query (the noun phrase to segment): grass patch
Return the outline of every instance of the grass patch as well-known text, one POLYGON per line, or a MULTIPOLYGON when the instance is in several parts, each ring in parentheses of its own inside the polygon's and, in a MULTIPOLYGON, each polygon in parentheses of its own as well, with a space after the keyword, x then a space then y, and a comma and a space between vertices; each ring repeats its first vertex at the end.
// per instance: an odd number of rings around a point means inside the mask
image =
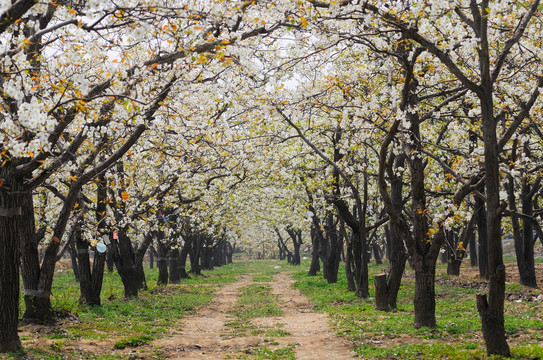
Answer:
POLYGON ((267 331, 266 332, 266 336, 269 337, 284 337, 289 335, 291 334, 287 331, 280 329, 272 329, 267 331))
MULTIPOLYGON (((62 358, 59 353, 66 353, 65 358, 113 359, 122 358, 124 356, 95 354, 75 352, 70 355, 69 349, 60 347, 70 343, 75 344, 81 340, 97 340, 110 342, 111 350, 140 346, 154 339, 168 334, 170 329, 175 328, 187 313, 193 313, 196 307, 205 305, 211 300, 216 287, 227 282, 235 281, 242 268, 237 271, 230 265, 210 271, 203 271, 204 275, 185 280, 179 285, 170 285, 166 287, 157 287, 158 269, 146 269, 148 290, 140 292, 138 297, 133 299, 125 299, 122 283, 117 273, 105 272, 102 290, 102 306, 89 306, 79 304, 79 286, 70 269, 55 274, 52 292, 52 305, 55 312, 70 315, 56 324, 45 326, 39 332, 41 338, 63 341, 49 346, 25 346, 24 340, 33 340, 34 336, 22 336, 25 356, 20 353, 0 355, 0 359, 18 359, 22 358, 51 359, 62 358)), ((21 316, 24 310, 24 302, 21 297, 20 308, 21 316)))
MULTIPOLYGON (((246 359, 294 359, 294 345, 276 349, 277 343, 274 338, 289 336, 281 327, 255 326, 252 320, 262 317, 283 315, 269 285, 277 272, 289 272, 296 278, 296 285, 312 302, 315 311, 328 313, 337 333, 349 339, 357 356, 366 359, 430 359, 437 358, 460 359, 487 359, 475 302, 477 280, 460 278, 465 286, 458 286, 458 278, 444 275, 445 265, 438 265, 436 292, 436 306, 437 328, 413 329, 413 311, 414 279, 413 270, 407 268, 398 299, 398 311, 387 313, 374 310, 373 276, 385 269, 387 265, 370 265, 370 298, 361 300, 348 291, 344 271, 340 269, 338 283, 329 285, 320 275, 311 277, 306 276, 310 260, 306 260, 297 268, 278 261, 252 261, 230 264, 182 281, 181 285, 155 286, 158 275, 157 269, 145 269, 149 290, 140 292, 139 298, 125 300, 121 281, 116 273, 105 273, 101 307, 92 307, 79 304, 79 286, 70 271, 55 274, 52 301, 54 310, 59 313, 73 315, 62 319, 57 325, 45 326, 27 335, 20 336, 26 349, 15 353, 0 355, 0 359, 57 359, 74 358, 97 359, 122 359, 128 356, 122 349, 141 346, 167 334, 178 326, 180 319, 211 300, 216 289, 226 283, 233 282, 242 274, 250 274, 254 282, 241 289, 239 300, 229 313, 228 332, 225 336, 257 335, 265 337, 263 345, 246 354, 235 355, 246 359), (99 340, 109 342, 109 354, 94 354, 73 350, 79 340, 99 340), (49 340, 38 346, 25 346, 36 337, 49 340)), ((505 303, 505 325, 513 359, 525 360, 543 358, 541 344, 543 337, 543 303, 535 301, 511 301, 505 303)), ((506 284, 507 293, 540 294, 541 290, 525 288, 517 284, 506 284)), ((21 316, 25 303, 21 301, 21 316)))
POLYGON ((263 317, 278 316, 282 316, 282 311, 277 302, 277 296, 271 294, 271 287, 267 284, 255 284, 253 283, 240 289, 240 295, 234 307, 227 312, 231 315, 231 319, 224 324, 229 329, 228 333, 224 334, 225 337, 242 336, 250 331, 254 336, 265 332, 265 330, 257 327, 252 323, 252 319, 263 317))
POLYGON ((148 334, 144 334, 144 335, 135 336, 131 336, 127 338, 115 342, 114 347, 116 349, 124 349, 128 347, 132 348, 137 347, 148 344, 149 343, 157 337, 148 334))
POLYGON ((230 311, 231 314, 243 320, 245 320, 262 317, 277 316, 282 316, 282 309, 277 304, 277 296, 271 294, 271 287, 266 284, 251 284, 241 289, 240 296, 234 309, 230 311))
MULTIPOLYGON (((469 286, 436 285, 436 309, 437 327, 417 329, 413 328, 414 314, 413 304, 414 286, 414 272, 408 268, 399 293, 397 311, 388 313, 374 310, 373 286, 370 286, 370 299, 357 299, 354 293, 348 291, 345 276, 341 270, 337 284, 329 284, 320 276, 306 277, 306 267, 302 266, 294 275, 296 282, 295 286, 311 299, 315 310, 328 313, 337 333, 348 338, 352 343, 357 356, 366 359, 433 359, 437 358, 458 359, 487 358, 485 346, 482 337, 480 319, 476 309, 476 297, 477 289, 469 286)), ((517 359, 530 359, 541 358, 540 342, 543 337, 542 302, 523 302, 505 301, 506 329, 513 357, 517 359)), ((373 284, 374 275, 382 272, 384 267, 371 264, 370 269, 370 283, 373 284)), ((445 270, 445 265, 438 265, 438 280, 456 280, 457 278, 439 275, 445 270)), ((511 292, 521 290, 521 285, 512 284, 507 286, 511 292)), ((441 281, 446 285, 452 281, 441 281)), ((469 279, 465 282, 469 285, 469 279)))
POLYGON ((260 359, 283 360, 295 360, 296 358, 294 350, 295 346, 293 343, 285 347, 273 350, 267 347, 261 347, 253 349, 252 354, 254 357, 254 359, 260 359))

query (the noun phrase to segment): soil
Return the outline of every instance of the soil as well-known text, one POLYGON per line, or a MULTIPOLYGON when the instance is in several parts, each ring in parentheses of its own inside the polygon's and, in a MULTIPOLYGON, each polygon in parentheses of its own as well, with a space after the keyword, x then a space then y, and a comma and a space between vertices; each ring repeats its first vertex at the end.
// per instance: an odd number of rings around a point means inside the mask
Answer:
MULTIPOLYGON (((479 272, 478 267, 471 267, 468 259, 462 265, 460 272, 460 276, 456 277, 445 276, 446 270, 440 268, 437 272, 436 282, 441 285, 445 285, 476 289, 480 292, 486 292, 488 285, 486 280, 479 278, 479 272)), ((534 289, 519 285, 519 289, 514 292, 510 292, 506 291, 506 301, 532 301, 543 302, 543 295, 539 289, 534 289)), ((512 262, 506 262, 506 283, 516 284, 520 284, 520 275, 516 263, 512 262)), ((535 266, 536 278, 540 285, 543 280, 543 263, 537 263, 535 266)))
MULTIPOLYGON (((313 312, 313 307, 308 299, 293 287, 294 280, 285 272, 281 272, 270 282, 265 283, 272 287, 272 294, 278 297, 278 304, 283 312, 282 316, 257 318, 252 320, 256 332, 247 331, 240 334, 234 333, 228 322, 234 319, 228 312, 235 306, 241 288, 254 282, 250 275, 242 275, 233 283, 225 284, 215 292, 213 299, 208 305, 196 309, 195 313, 186 315, 167 335, 147 345, 132 349, 114 350, 112 342, 80 339, 72 342, 64 342, 63 350, 84 354, 118 355, 127 359, 150 359, 154 358, 179 359, 254 359, 256 351, 264 347, 273 350, 289 347, 293 347, 297 359, 331 359, 338 360, 355 358, 348 340, 336 335, 329 324, 329 319, 326 314, 313 312), (271 330, 284 336, 270 336, 271 330)), ((20 332, 24 347, 42 348, 53 348, 59 344, 49 336, 63 331, 63 322, 70 323, 79 322, 77 318, 60 319, 58 326, 26 325, 21 327, 20 332)), ((462 265, 460 277, 447 277, 445 269, 439 269, 436 281, 441 284, 473 288, 482 292, 486 290, 485 282, 479 279, 477 268, 471 268, 467 262, 462 265)), ((537 308, 543 310, 543 295, 539 289, 520 287, 518 291, 506 294, 506 301, 519 303, 535 301, 539 304, 537 308)), ((376 338, 369 334, 367 340, 372 345, 391 346, 420 340, 402 335, 398 336, 376 338)), ((507 263, 507 282, 514 283, 518 282, 518 271, 515 263, 507 263)), ((543 281, 543 264, 536 264, 537 277, 540 285, 543 281)), ((527 333, 510 340, 511 345, 522 344, 527 333)), ((407 270, 406 277, 412 276, 407 270)))
POLYGON ((228 312, 236 303, 240 288, 251 283, 252 279, 248 276, 241 276, 237 282, 226 285, 215 294, 214 299, 210 304, 198 310, 197 314, 188 316, 183 320, 179 330, 170 337, 154 341, 151 347, 160 348, 160 355, 170 359, 221 359, 250 358, 255 348, 267 347, 271 350, 283 348, 293 344, 297 359, 333 359, 340 360, 353 358, 348 341, 337 336, 329 328, 327 315, 313 312, 309 300, 297 290, 292 287, 294 281, 284 273, 277 274, 271 284, 273 294, 278 296, 278 302, 283 311, 283 316, 258 318, 253 321, 254 325, 259 329, 280 329, 285 336, 271 338, 266 336, 264 332, 257 335, 246 334, 242 335, 231 335, 231 331, 225 325, 231 318, 228 312))
MULTIPOLYGON (((297 359, 328 359, 341 360, 355 358, 348 341, 334 334, 329 325, 329 320, 326 314, 313 312, 311 302, 297 290, 292 287, 294 280, 284 273, 276 274, 272 282, 266 283, 272 287, 272 293, 278 297, 278 304, 283 312, 282 316, 258 318, 253 320, 254 326, 259 330, 256 336, 249 331, 244 334, 233 334, 232 329, 225 325, 234 318, 227 312, 236 304, 241 288, 254 282, 250 275, 241 275, 236 282, 225 284, 215 292, 213 299, 209 304, 198 309, 192 314, 185 316, 174 329, 170 329, 168 335, 149 344, 133 349, 115 350, 111 341, 91 340, 80 339, 73 342, 64 342, 63 350, 78 352, 84 354, 118 355, 127 359, 252 359, 255 349, 265 347, 272 350, 293 346, 297 359), (269 330, 282 331, 280 336, 269 336, 269 330)), ((45 338, 58 332, 64 322, 70 323, 79 322, 76 318, 58 319, 56 326, 36 325, 25 325, 21 327, 19 334, 23 339, 23 347, 51 348, 56 346, 58 340, 45 338)))

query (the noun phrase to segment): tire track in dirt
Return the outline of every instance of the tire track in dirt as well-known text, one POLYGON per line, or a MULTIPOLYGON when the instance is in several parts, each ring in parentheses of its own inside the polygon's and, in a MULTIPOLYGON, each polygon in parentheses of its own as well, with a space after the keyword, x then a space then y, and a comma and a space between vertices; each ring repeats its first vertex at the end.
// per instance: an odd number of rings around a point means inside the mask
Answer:
POLYGON ((354 359, 349 342, 332 332, 331 328, 328 322, 329 318, 326 314, 313 312, 313 306, 307 297, 302 294, 298 289, 293 288, 294 280, 283 272, 275 275, 272 287, 272 293, 279 296, 279 304, 283 311, 284 315, 277 320, 283 324, 283 329, 291 334, 283 339, 278 339, 278 343, 295 343, 296 359, 301 360, 325 359, 332 360, 354 359))
POLYGON ((169 359, 225 359, 228 352, 233 352, 258 345, 259 339, 255 337, 238 337, 224 340, 225 324, 228 318, 228 312, 237 301, 240 288, 251 283, 252 279, 249 275, 243 275, 234 283, 227 283, 214 293, 212 301, 207 305, 197 310, 197 314, 187 316, 181 320, 181 329, 172 335, 159 340, 153 341, 152 345, 160 348, 161 355, 169 359))
POLYGON ((253 359, 253 349, 265 346, 271 350, 294 345, 296 359, 303 360, 325 359, 332 360, 354 359, 348 341, 334 334, 329 327, 327 315, 313 312, 309 300, 297 290, 292 287, 294 280, 283 272, 274 276, 273 282, 268 283, 272 288, 272 294, 278 296, 278 303, 284 312, 282 316, 252 319, 252 323, 259 329, 280 329, 285 331, 288 335, 270 338, 263 331, 256 335, 244 335, 230 336, 228 327, 224 325, 233 318, 227 313, 235 306, 241 288, 252 283, 251 275, 243 275, 234 283, 226 284, 216 292, 210 304, 199 309, 197 314, 187 316, 181 320, 180 329, 170 336, 154 341, 151 346, 164 358, 173 359, 253 359))

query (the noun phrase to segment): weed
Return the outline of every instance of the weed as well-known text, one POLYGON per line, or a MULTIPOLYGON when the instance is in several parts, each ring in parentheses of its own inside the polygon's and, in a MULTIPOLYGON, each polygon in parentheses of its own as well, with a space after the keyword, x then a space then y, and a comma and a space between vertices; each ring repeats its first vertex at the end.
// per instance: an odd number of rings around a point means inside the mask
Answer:
POLYGON ((124 349, 127 347, 138 347, 149 343, 156 338, 154 336, 147 334, 143 334, 145 335, 133 336, 115 342, 114 347, 116 349, 124 349))
POLYGON ((291 334, 287 331, 280 329, 273 329, 266 332, 266 334, 267 337, 284 337, 289 335, 291 334))
MULTIPOLYGON (((412 270, 407 268, 398 297, 398 310, 394 312, 383 312, 374 310, 373 300, 357 299, 354 293, 347 291, 345 276, 341 271, 337 284, 328 284, 324 279, 317 277, 307 277, 303 268, 295 273, 296 282, 295 286, 311 299, 315 310, 329 313, 338 334, 345 336, 351 340, 357 355, 365 359, 393 358, 398 359, 432 359, 437 358, 460 359, 486 358, 486 350, 482 338, 480 321, 476 308, 476 286, 453 286, 457 278, 439 275, 446 269, 443 265, 438 265, 438 272, 439 283, 452 285, 436 285, 436 312, 437 326, 433 328, 413 329, 413 311, 414 278, 412 270)), ((543 336, 543 323, 538 302, 506 302, 506 321, 505 325, 514 357, 518 359, 531 359, 540 357, 538 340, 543 336)), ((374 275, 382 271, 382 267, 370 265, 370 285, 374 275)), ((508 283, 508 289, 514 291, 520 286, 508 283)))
POLYGON ((255 348, 252 352, 256 359, 260 359, 283 360, 295 360, 296 358, 294 350, 295 345, 293 344, 288 345, 288 346, 274 350, 272 350, 267 347, 263 347, 255 348))

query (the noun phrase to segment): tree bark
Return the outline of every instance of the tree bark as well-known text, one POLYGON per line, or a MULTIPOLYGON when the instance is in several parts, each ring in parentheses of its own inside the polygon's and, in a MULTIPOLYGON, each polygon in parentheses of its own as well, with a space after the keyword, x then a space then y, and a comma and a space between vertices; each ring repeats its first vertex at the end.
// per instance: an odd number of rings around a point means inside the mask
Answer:
POLYGON ((80 297, 79 302, 98 306, 102 305, 100 295, 102 286, 101 281, 103 277, 103 270, 105 254, 99 254, 95 251, 95 257, 94 261, 99 263, 93 265, 93 271, 91 271, 89 250, 90 246, 89 242, 83 238, 79 227, 74 231, 72 241, 76 244, 80 278, 80 297), (98 289, 94 286, 98 284, 98 280, 100 280, 98 289), (93 279, 95 274, 99 279, 93 279), (102 265, 102 268, 100 272, 100 265, 102 265))
POLYGON ((125 229, 120 229, 116 232, 116 236, 111 236, 111 243, 110 247, 117 270, 124 287, 124 294, 126 298, 137 297, 141 284, 141 280, 138 276, 135 264, 135 256, 132 244, 125 232, 125 229))
MULTIPOLYGON (((535 270, 534 251, 534 243, 533 238, 534 232, 532 222, 526 218, 522 218, 522 229, 521 227, 517 210, 515 188, 515 182, 512 175, 508 175, 508 187, 507 185, 509 208, 511 211, 511 218, 517 265, 520 277, 520 283, 523 285, 536 288, 537 282, 535 270)), ((521 193, 520 195, 522 214, 527 217, 532 217, 533 213, 533 197, 535 193, 540 186, 541 178, 537 179, 533 190, 526 175, 521 178, 521 193)), ((511 162, 513 165, 517 158, 517 142, 515 139, 511 153, 511 162)), ((524 155, 527 157, 531 156, 528 143, 523 146, 524 155)))
POLYGON ((69 254, 73 273, 76 280, 78 282, 80 281, 79 270, 79 266, 77 260, 77 251, 75 246, 74 241, 70 241, 70 242, 67 246, 67 250, 69 254))
POLYGON ((307 275, 310 276, 314 276, 320 271, 319 252, 319 240, 316 234, 313 223, 311 226, 310 234, 312 243, 311 257, 311 261, 309 270, 307 275))
POLYGON ((388 293, 387 278, 386 274, 379 274, 374 276, 375 296, 375 309, 382 311, 389 311, 388 298, 388 293))
POLYGON ((473 268, 474 267, 478 266, 478 257, 477 244, 475 234, 473 231, 470 235, 469 240, 469 248, 470 264, 473 268))
MULTIPOLYGON (((407 255, 403 240, 396 223, 391 222, 389 230, 388 241, 390 270, 387 285, 388 297, 387 301, 389 310, 393 310, 397 309, 397 298, 406 264, 407 255)), ((403 206, 403 199, 402 195, 403 189, 402 176, 392 171, 392 165, 395 170, 404 166, 406 158, 405 154, 399 154, 391 163, 391 167, 389 167, 389 178, 391 179, 390 196, 393 207, 397 213, 401 213, 403 206)))
POLYGON ((179 284, 181 281, 181 275, 179 271, 179 250, 176 246, 176 248, 170 250, 169 275, 169 282, 172 284, 179 284))
POLYGON ((181 279, 186 279, 190 278, 186 270, 187 256, 188 256, 191 249, 192 244, 192 240, 190 235, 185 237, 185 241, 179 256, 179 262, 178 267, 181 279))
POLYGON ((372 244, 373 256, 377 265, 381 265, 383 263, 381 258, 380 249, 380 248, 376 241, 373 241, 372 244))
MULTIPOLYGON (((355 276, 353 269, 353 253, 352 238, 351 240, 350 238, 346 240, 347 247, 346 245, 346 252, 345 267, 348 291, 356 291, 356 287, 355 276)), ((352 232, 350 236, 353 236, 352 232)))
POLYGON ((200 257, 202 245, 203 240, 201 235, 198 234, 193 238, 192 247, 189 253, 191 268, 190 273, 192 273, 196 275, 201 275, 200 257))
POLYGON ((202 259, 201 265, 202 269, 207 270, 211 270, 213 269, 212 262, 212 258, 213 250, 212 252, 213 244, 213 239, 208 237, 207 237, 201 242, 203 242, 201 252, 201 261, 202 259))
POLYGON ((0 169, 0 178, 4 181, 0 189, 0 294, 0 353, 11 352, 21 348, 21 343, 17 331, 19 311, 19 265, 21 240, 20 225, 23 212, 22 207, 21 198, 17 192, 22 188, 21 179, 16 178, 13 173, 11 163, 6 163, 0 169))
MULTIPOLYGON (((485 185, 487 212, 487 250, 488 256, 489 284, 488 303, 478 298, 478 308, 482 323, 483 335, 485 339, 488 355, 510 356, 510 350, 506 340, 504 322, 505 278, 505 267, 503 263, 501 229, 500 179, 498 149, 496 130, 496 123, 493 113, 493 107, 492 84, 488 68, 489 66, 488 59, 482 59, 483 76, 482 87, 488 90, 480 94, 481 112, 483 132, 485 163, 485 185)), ((488 45, 485 33, 482 43, 486 49, 481 52, 486 56, 488 53, 488 45)), ((487 23, 487 18, 483 17, 481 21, 487 23)), ((481 28, 486 29, 486 25, 481 28)))
POLYGON ((290 236, 293 243, 293 253, 291 265, 300 265, 301 261, 300 252, 300 248, 302 244, 302 234, 301 230, 297 229, 297 230, 290 228, 292 227, 287 227, 286 230, 289 235, 290 236))
POLYGON ((414 326, 415 328, 428 327, 436 327, 435 306, 435 262, 426 263, 423 259, 415 259, 415 285, 414 308, 415 315, 414 326))
POLYGON ((329 283, 336 283, 338 279, 338 275, 340 258, 340 254, 341 250, 338 237, 337 225, 334 220, 334 215, 329 211, 326 221, 325 230, 325 236, 327 237, 329 246, 328 257, 328 275, 326 279, 329 283))
POLYGON ((162 286, 167 285, 169 276, 168 275, 168 263, 167 259, 168 253, 168 249, 169 245, 165 244, 164 233, 163 231, 157 231, 157 252, 158 256, 157 261, 157 265, 159 272, 157 281, 157 285, 162 286))
POLYGON ((233 263, 233 257, 234 247, 228 240, 227 244, 226 253, 227 260, 227 264, 229 264, 233 263))
POLYGON ((484 201, 477 197, 475 199, 475 205, 477 216, 477 232, 478 236, 479 270, 479 276, 483 279, 489 279, 488 266, 487 236, 486 211, 486 207, 484 201))

